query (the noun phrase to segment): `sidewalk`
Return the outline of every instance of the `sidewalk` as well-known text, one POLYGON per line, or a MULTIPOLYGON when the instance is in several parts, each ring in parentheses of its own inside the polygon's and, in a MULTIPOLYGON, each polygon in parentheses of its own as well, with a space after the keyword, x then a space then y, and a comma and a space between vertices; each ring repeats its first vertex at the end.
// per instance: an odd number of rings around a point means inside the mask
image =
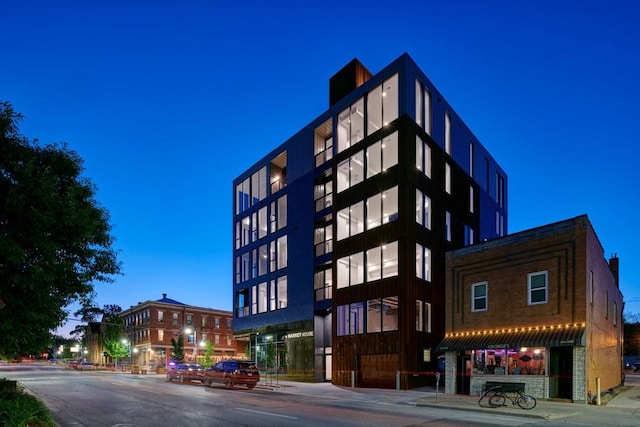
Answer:
POLYGON ((260 381, 258 388, 310 396, 327 399, 351 399, 417 406, 498 414, 549 420, 557 420, 594 412, 620 412, 621 408, 627 413, 640 414, 640 387, 624 387, 607 397, 602 398, 602 406, 538 399, 535 409, 525 410, 507 400, 507 406, 493 408, 479 406, 479 396, 436 393, 435 388, 427 387, 410 390, 400 390, 355 388, 336 386, 330 383, 303 383, 284 381, 270 384, 260 381), (608 402, 612 407, 605 406, 608 402))
MULTIPOLYGON (((426 387, 409 390, 378 389, 364 388, 353 388, 334 385, 328 382, 320 383, 309 383, 290 381, 262 380, 257 384, 257 389, 308 396, 317 399, 337 400, 345 399, 436 408, 498 414, 549 420, 557 420, 582 415, 593 412, 615 412, 620 413, 621 409, 626 413, 640 415, 640 387, 622 387, 609 395, 603 397, 601 406, 538 399, 535 409, 525 410, 507 400, 507 406, 494 408, 488 407, 481 407, 478 402, 479 396, 437 393, 433 387, 426 387)), ((139 376, 148 378, 165 379, 164 375, 149 374, 139 376)))

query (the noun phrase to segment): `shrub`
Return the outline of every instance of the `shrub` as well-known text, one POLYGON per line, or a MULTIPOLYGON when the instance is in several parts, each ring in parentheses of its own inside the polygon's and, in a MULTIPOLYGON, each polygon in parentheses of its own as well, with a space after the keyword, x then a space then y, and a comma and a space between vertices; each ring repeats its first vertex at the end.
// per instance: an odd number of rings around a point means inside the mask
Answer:
POLYGON ((49 411, 43 403, 33 396, 25 392, 22 387, 14 387, 8 379, 0 379, 0 426, 5 427, 53 427, 57 425, 54 420, 49 411))

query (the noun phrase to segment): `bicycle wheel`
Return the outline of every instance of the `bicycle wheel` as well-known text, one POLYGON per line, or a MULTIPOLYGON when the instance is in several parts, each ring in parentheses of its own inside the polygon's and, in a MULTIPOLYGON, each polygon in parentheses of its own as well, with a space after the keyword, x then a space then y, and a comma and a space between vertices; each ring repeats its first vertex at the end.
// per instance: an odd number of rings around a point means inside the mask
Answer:
POLYGON ((501 392, 499 392, 489 397, 489 403, 490 407, 493 407, 504 406, 506 399, 505 395, 501 392))
POLYGON ((517 404, 523 409, 528 409, 526 410, 532 409, 536 406, 537 402, 535 398, 533 396, 521 394, 517 399, 517 404))

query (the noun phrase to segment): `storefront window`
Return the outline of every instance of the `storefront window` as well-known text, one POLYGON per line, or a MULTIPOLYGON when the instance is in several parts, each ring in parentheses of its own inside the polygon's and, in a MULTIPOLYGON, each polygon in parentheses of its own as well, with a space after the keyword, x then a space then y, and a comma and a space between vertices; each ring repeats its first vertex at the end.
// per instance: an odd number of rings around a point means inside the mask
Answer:
POLYGON ((519 349, 495 349, 475 350, 473 360, 473 375, 546 375, 546 352, 544 348, 528 348, 524 347, 519 349))

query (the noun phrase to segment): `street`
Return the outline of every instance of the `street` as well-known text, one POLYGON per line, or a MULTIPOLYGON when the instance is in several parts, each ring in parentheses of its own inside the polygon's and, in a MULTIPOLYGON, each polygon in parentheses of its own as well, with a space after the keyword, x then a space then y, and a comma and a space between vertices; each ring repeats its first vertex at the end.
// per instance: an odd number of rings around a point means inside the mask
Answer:
MULTIPOLYGON (((356 392, 335 387, 330 384, 303 384, 299 386, 272 388, 259 387, 251 391, 241 388, 227 390, 222 386, 206 387, 196 383, 185 384, 166 382, 163 376, 94 371, 84 372, 66 370, 62 367, 32 364, 2 366, 0 376, 16 380, 45 403, 51 410, 56 421, 62 426, 149 426, 168 425, 191 426, 266 426, 270 425, 289 426, 323 426, 330 425, 353 426, 447 426, 458 425, 481 426, 495 425, 509 426, 594 425, 583 419, 548 420, 528 418, 524 412, 522 416, 506 415, 421 406, 414 403, 422 395, 418 392, 402 392, 379 390, 368 392, 356 392)), ((622 423, 616 425, 634 425, 622 423)))
POLYGON ((55 366, 13 365, 13 369, 0 371, 0 375, 17 380, 45 402, 52 410, 55 419, 62 426, 156 426, 160 425, 205 426, 230 425, 257 426, 273 425, 286 426, 324 426, 329 425, 360 426, 383 425, 421 425, 438 419, 448 425, 465 423, 469 425, 523 425, 523 420, 514 420, 512 416, 502 419, 465 412, 457 414, 449 410, 436 410, 406 405, 385 404, 378 401, 339 399, 333 396, 310 396, 258 388, 251 391, 243 389, 226 390, 222 387, 205 387, 195 383, 191 384, 169 383, 161 377, 132 375, 127 373, 83 372, 68 370, 55 366))

